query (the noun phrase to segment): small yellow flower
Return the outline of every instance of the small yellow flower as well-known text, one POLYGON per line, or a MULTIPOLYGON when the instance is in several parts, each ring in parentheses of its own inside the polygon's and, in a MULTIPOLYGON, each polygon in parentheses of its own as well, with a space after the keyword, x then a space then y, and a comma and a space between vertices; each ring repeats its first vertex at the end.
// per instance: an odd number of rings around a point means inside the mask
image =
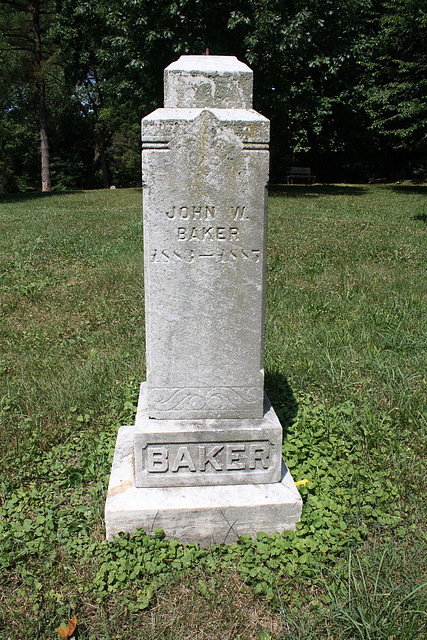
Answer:
POLYGON ((302 485, 306 485, 309 481, 308 479, 304 479, 302 480, 301 480, 295 483, 295 484, 297 487, 302 485))

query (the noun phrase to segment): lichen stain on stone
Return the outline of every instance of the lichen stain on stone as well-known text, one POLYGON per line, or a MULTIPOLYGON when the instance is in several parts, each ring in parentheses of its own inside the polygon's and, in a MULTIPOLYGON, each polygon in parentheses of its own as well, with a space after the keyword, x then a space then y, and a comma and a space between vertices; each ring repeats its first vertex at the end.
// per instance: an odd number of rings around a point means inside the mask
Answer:
POLYGON ((114 487, 109 491, 108 492, 107 497, 111 497, 118 494, 125 492, 125 491, 133 486, 133 483, 129 480, 122 482, 121 484, 114 487))

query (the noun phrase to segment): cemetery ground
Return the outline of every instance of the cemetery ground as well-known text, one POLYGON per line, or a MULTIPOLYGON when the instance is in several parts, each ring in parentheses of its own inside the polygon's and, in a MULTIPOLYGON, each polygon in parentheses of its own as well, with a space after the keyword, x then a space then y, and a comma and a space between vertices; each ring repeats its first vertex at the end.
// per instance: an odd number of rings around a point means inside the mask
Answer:
POLYGON ((421 639, 427 636, 426 420, 427 252, 427 186, 397 185, 270 187, 266 325, 266 389, 284 427, 283 454, 304 499, 303 517, 296 532, 240 539, 236 544, 202 549, 168 540, 156 529, 105 542, 103 512, 117 429, 122 424, 133 424, 139 385, 145 377, 141 191, 124 190, 1 196, 0 204, 1 305, 0 416, 1 471, 0 480, 0 638, 59 638, 57 630, 76 615, 78 640, 147 639, 376 639, 421 639))

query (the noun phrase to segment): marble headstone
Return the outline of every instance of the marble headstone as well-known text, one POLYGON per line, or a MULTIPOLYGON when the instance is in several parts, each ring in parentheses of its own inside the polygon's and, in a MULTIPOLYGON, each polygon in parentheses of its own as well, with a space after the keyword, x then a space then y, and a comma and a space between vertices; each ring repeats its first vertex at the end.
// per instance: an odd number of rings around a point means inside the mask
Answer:
POLYGON ((142 384, 135 426, 120 428, 106 506, 107 536, 141 527, 148 531, 160 526, 171 536, 186 542, 228 542, 245 533, 270 532, 293 528, 301 515, 302 500, 281 457, 282 427, 264 392, 264 327, 269 121, 252 109, 252 70, 232 56, 183 56, 165 70, 165 105, 142 120, 143 168, 144 268, 146 323, 147 381, 142 384))

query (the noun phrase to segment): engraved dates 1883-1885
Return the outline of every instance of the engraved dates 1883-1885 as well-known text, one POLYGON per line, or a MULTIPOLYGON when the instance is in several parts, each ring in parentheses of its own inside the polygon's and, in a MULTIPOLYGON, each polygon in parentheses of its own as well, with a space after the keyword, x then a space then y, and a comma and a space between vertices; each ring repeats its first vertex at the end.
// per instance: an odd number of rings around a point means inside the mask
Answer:
POLYGON ((205 250, 183 249, 178 250, 166 249, 153 249, 150 255, 150 261, 153 263, 174 263, 184 262, 191 263, 197 259, 210 259, 216 262, 226 262, 249 261, 256 263, 260 263, 261 250, 257 249, 244 249, 239 247, 235 247, 231 249, 205 250))

